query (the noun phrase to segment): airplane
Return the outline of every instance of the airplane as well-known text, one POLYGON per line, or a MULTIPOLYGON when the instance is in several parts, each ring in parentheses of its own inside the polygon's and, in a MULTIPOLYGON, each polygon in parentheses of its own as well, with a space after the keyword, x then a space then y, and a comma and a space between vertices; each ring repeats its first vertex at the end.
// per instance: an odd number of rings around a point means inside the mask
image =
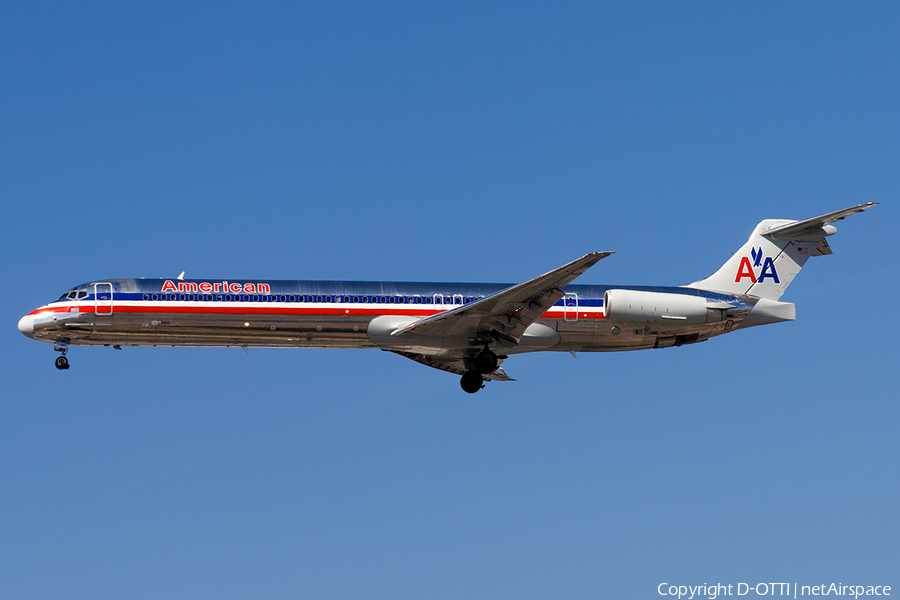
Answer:
POLYGON ((593 252, 519 285, 476 283, 235 280, 225 279, 158 279, 104 279, 78 285, 19 319, 18 330, 30 338, 55 344, 57 369, 68 370, 68 346, 173 346, 242 347, 246 353, 250 347, 312 348, 381 348, 430 367, 460 375, 460 387, 469 394, 481 390, 486 381, 513 381, 500 365, 514 354, 539 351, 587 352, 663 348, 698 343, 732 331, 795 319, 795 305, 778 300, 809 258, 833 253, 826 239, 837 231, 833 223, 877 205, 869 202, 802 221, 771 219, 760 221, 745 244, 720 268, 707 278, 679 287, 570 285, 578 276, 613 252, 593 252))

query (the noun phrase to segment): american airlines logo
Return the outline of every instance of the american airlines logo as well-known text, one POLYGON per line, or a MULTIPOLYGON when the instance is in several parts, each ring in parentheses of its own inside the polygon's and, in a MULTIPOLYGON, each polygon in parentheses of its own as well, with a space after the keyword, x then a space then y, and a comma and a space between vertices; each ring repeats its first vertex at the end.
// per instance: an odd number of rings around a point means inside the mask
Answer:
POLYGON ((780 283, 778 275, 772 257, 764 257, 762 248, 751 247, 751 257, 746 256, 742 257, 736 274, 735 283, 739 283, 745 278, 749 278, 752 283, 761 283, 767 278, 771 278, 775 284, 780 283), (760 269, 759 275, 757 275, 755 269, 760 269))
POLYGON ((230 283, 226 281, 212 283, 208 282, 190 282, 166 280, 162 287, 161 292, 182 292, 225 293, 258 293, 267 294, 271 293, 269 284, 265 283, 230 283))

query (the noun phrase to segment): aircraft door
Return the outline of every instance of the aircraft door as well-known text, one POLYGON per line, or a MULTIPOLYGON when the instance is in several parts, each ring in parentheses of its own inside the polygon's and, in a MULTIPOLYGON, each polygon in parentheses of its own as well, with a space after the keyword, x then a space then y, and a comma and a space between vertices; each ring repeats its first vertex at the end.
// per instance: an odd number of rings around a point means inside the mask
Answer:
POLYGON ((433 303, 435 311, 444 311, 443 302, 443 296, 440 294, 433 294, 433 303))
POLYGON ((563 300, 564 302, 564 315, 565 321, 577 321, 578 317, 578 298, 576 293, 566 293, 563 300))
POLYGON ((95 301, 95 314, 100 315, 111 315, 113 312, 113 288, 111 283, 94 283, 95 301))

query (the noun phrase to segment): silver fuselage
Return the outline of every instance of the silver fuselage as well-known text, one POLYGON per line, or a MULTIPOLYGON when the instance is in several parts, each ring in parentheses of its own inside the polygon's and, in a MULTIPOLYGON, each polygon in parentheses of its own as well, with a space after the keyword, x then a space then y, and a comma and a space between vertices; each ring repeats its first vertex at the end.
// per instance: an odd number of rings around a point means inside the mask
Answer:
MULTIPOLYGON (((430 339, 399 342, 369 334, 370 324, 378 317, 418 319, 467 304, 511 287, 507 284, 308 281, 109 279, 76 286, 57 300, 44 305, 25 316, 19 328, 37 340, 85 346, 219 346, 309 348, 375 348, 414 352, 425 350, 432 356, 456 352, 473 341, 465 339, 430 339)), ((514 346, 502 348, 504 355, 540 350, 571 351, 612 351, 656 348, 697 342, 739 328, 757 299, 681 287, 566 285, 565 296, 535 322, 559 335, 533 336, 514 346), (641 324, 618 322, 605 317, 603 303, 604 293, 613 288, 704 297, 712 301, 726 301, 733 306, 726 318, 718 322, 699 324, 641 324)))

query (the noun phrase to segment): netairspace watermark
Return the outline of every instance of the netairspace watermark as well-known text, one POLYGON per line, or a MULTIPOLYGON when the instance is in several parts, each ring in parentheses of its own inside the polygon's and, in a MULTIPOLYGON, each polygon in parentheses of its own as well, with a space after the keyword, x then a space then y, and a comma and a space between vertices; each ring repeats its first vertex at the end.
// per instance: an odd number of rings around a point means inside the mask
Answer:
POLYGON ((891 587, 882 585, 845 585, 841 583, 826 583, 815 585, 800 585, 796 583, 764 583, 750 584, 746 583, 728 584, 677 585, 663 582, 656 588, 660 596, 672 596, 680 600, 685 599, 703 598, 714 600, 721 596, 744 596, 751 594, 758 596, 786 596, 796 598, 803 596, 841 596, 857 598, 868 596, 891 596, 891 587))

